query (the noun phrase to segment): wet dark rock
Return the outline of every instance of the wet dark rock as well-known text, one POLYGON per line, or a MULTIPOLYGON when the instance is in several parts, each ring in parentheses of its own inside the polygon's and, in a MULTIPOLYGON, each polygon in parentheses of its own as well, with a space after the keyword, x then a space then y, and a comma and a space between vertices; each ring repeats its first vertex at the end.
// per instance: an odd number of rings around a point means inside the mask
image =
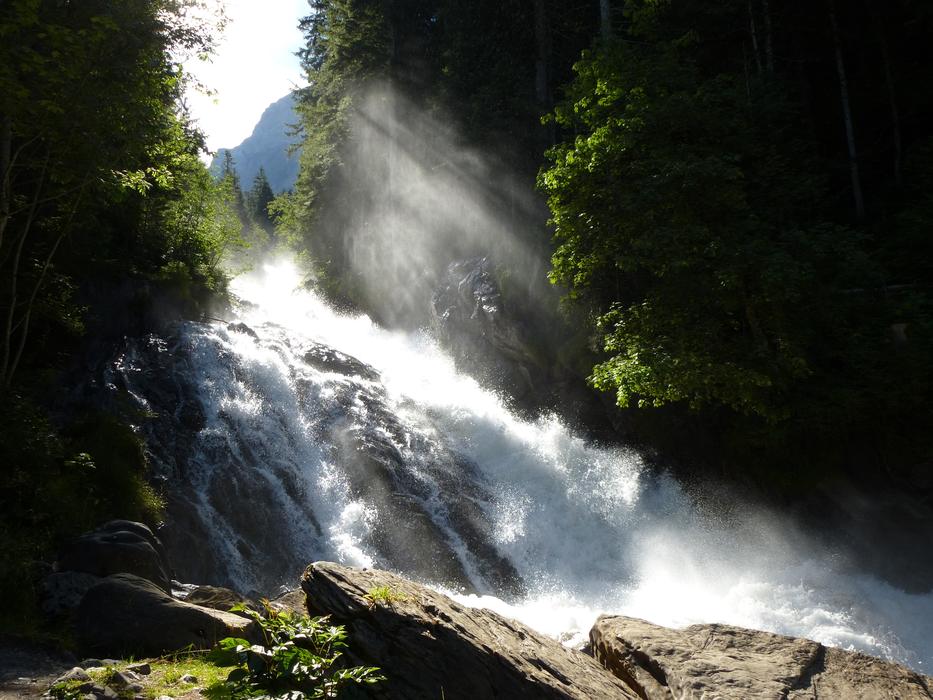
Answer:
POLYGON ((146 525, 136 522, 114 519, 91 532, 86 533, 67 545, 60 555, 57 564, 58 571, 82 572, 101 577, 119 573, 130 573, 153 582, 165 591, 170 591, 170 569, 162 543, 146 525))
POLYGON ((916 556, 917 551, 927 551, 933 536, 933 492, 924 490, 916 483, 896 483, 889 477, 866 474, 860 477, 858 483, 836 479, 821 483, 799 495, 794 510, 803 523, 822 540, 830 546, 850 553, 853 573, 867 571, 879 576, 898 588, 917 594, 927 594, 933 591, 933 557, 916 556))
POLYGON ((723 700, 744 700, 748 698, 782 698, 788 700, 817 700, 821 698, 844 698, 848 700, 929 700, 933 695, 933 680, 899 665, 859 653, 826 647, 814 641, 725 625, 694 625, 682 630, 669 629, 636 619, 617 616, 601 616, 591 631, 590 638, 596 658, 634 689, 646 700, 686 700, 703 697, 714 697, 723 700))
POLYGON ((193 400, 187 400, 180 404, 177 413, 177 418, 181 425, 187 430, 193 433, 197 433, 204 428, 206 423, 203 410, 198 402, 193 400))
POLYGON ((519 400, 533 393, 545 370, 533 347, 528 341, 529 334, 519 318, 514 317, 508 312, 493 273, 493 266, 486 257, 452 262, 432 298, 433 323, 437 337, 452 354, 460 367, 485 382, 504 389, 519 400))
POLYGON ((75 629, 79 645, 84 651, 127 656, 156 656, 191 646, 197 649, 209 648, 222 638, 229 636, 252 638, 258 633, 255 622, 237 615, 198 606, 175 600, 151 582, 130 574, 117 574, 104 579, 88 591, 77 611, 75 629))
POLYGON ((180 325, 175 336, 130 340, 112 363, 100 386, 111 384, 150 414, 141 427, 151 468, 166 498, 165 524, 160 528, 177 578, 267 595, 282 583, 295 580, 317 543, 328 538, 314 511, 313 483, 306 472, 308 442, 336 466, 352 495, 372 507, 378 521, 368 528, 361 543, 379 566, 391 567, 411 576, 468 591, 495 590, 506 597, 522 595, 522 581, 509 561, 496 550, 494 526, 487 514, 493 499, 476 477, 476 468, 435 435, 413 426, 396 412, 375 368, 320 343, 302 343, 294 353, 276 330, 256 327, 264 345, 279 352, 290 369, 292 387, 270 386, 268 376, 229 352, 223 340, 193 324, 180 325), (211 386, 235 394, 243 387, 265 404, 254 420, 217 405, 194 369, 195 357, 210 356, 211 386))
POLYGON ((258 334, 246 324, 241 322, 230 323, 226 326, 229 331, 244 334, 258 340, 258 334))
POLYGON ((348 652, 351 662, 375 665, 383 669, 388 679, 372 688, 371 697, 398 700, 436 698, 451 700, 484 700, 488 698, 531 699, 589 699, 638 698, 636 694, 588 656, 537 633, 522 624, 487 610, 465 608, 444 595, 384 571, 354 569, 321 561, 308 568, 302 581, 312 615, 330 614, 335 622, 346 624, 352 644, 348 652), (391 592, 391 600, 384 602, 373 601, 368 592, 384 586, 391 592))
POLYGON ((394 568, 412 577, 468 592, 478 592, 477 585, 491 586, 505 597, 519 597, 524 589, 520 575, 506 558, 499 554, 492 543, 494 527, 480 504, 490 502, 492 497, 483 490, 475 476, 475 469, 464 459, 439 445, 407 431, 388 407, 381 387, 346 389, 343 401, 348 408, 347 418, 332 423, 324 441, 334 447, 334 462, 340 464, 354 494, 375 506, 376 522, 368 543, 377 553, 376 565, 394 568), (463 549, 469 554, 471 566, 481 574, 483 581, 471 580, 460 557, 463 549), (430 513, 425 506, 426 502, 433 504, 430 513))
POLYGON ((304 352, 303 359, 310 366, 321 371, 337 373, 361 378, 367 381, 376 382, 380 381, 380 375, 377 370, 353 357, 322 344, 315 343, 304 352))

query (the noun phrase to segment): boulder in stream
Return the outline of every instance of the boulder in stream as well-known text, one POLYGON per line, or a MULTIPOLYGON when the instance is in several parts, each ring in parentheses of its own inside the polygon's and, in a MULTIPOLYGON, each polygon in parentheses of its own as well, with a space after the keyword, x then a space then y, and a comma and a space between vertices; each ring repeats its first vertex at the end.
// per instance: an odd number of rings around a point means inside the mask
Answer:
POLYGON ((529 333, 519 317, 508 312, 494 274, 494 267, 487 257, 452 262, 433 296, 431 304, 433 324, 438 339, 451 353, 459 366, 482 381, 498 387, 503 387, 519 400, 535 391, 535 384, 542 379, 542 369, 537 355, 528 340, 529 333))
POLYGON ((826 647, 814 641, 720 624, 694 625, 681 630, 670 629, 636 619, 618 616, 601 616, 590 632, 590 641, 596 658, 634 689, 646 700, 688 700, 703 698, 726 700, 754 698, 781 700, 816 700, 823 698, 854 700, 930 700, 933 696, 933 680, 900 665, 863 654, 826 647))

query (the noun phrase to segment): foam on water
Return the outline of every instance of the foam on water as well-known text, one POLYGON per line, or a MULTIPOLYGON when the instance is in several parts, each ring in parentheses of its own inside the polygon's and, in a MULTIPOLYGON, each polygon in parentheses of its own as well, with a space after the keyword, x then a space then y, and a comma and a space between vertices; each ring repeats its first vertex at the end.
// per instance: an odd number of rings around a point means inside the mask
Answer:
MULTIPOLYGON (((687 494, 672 479, 648 475, 635 452, 589 445, 551 416, 528 422, 512 414, 500 398, 456 371, 453 363, 426 334, 404 334, 385 331, 364 316, 339 314, 311 292, 296 291, 300 280, 293 265, 283 261, 235 281, 234 292, 249 303, 240 312, 241 320, 265 334, 281 333, 278 345, 225 335, 227 347, 274 391, 279 409, 274 416, 263 416, 263 405, 245 385, 226 398, 224 410, 272 435, 307 436, 308 430, 288 404, 295 401, 294 376, 286 348, 311 340, 329 345, 378 369, 396 417, 414 433, 441 441, 476 465, 475 477, 493 497, 483 505, 493 524, 495 549, 511 561, 530 589, 523 600, 506 602, 489 590, 487 596, 452 594, 468 605, 481 605, 522 620, 543 632, 570 643, 581 643, 598 613, 621 613, 672 626, 703 622, 723 622, 807 637, 827 644, 870 652, 928 671, 933 664, 933 595, 910 595, 868 575, 842 573, 833 553, 817 548, 772 514, 748 512, 722 523, 699 514, 687 494)), ((364 567, 372 564, 372 555, 362 543, 373 522, 372 505, 349 498, 339 468, 314 451, 313 440, 296 438, 303 462, 315 464, 309 498, 324 530, 324 541, 307 547, 317 555, 364 567)), ((450 527, 450 543, 457 549, 457 533, 450 527)))

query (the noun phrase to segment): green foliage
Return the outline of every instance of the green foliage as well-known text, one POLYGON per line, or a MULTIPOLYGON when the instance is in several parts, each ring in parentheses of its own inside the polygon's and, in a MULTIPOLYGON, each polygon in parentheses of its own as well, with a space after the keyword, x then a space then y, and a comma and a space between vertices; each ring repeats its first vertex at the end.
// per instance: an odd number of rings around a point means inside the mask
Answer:
POLYGON ((267 608, 265 616, 245 606, 236 606, 234 610, 247 614, 261 627, 265 640, 263 644, 251 644, 245 639, 229 638, 221 640, 209 658, 220 666, 236 666, 229 674, 225 683, 234 698, 271 697, 298 700, 305 698, 328 698, 337 697, 341 689, 349 685, 366 685, 385 680, 374 667, 360 667, 341 668, 339 662, 347 635, 343 627, 330 625, 327 618, 313 618, 267 608))
POLYGON ((75 680, 58 683, 49 688, 49 695, 57 700, 81 700, 85 694, 81 689, 84 682, 75 680))
POLYGON ((105 274, 155 276, 167 264, 180 261, 189 271, 192 282, 219 290, 216 245, 220 233, 199 231, 188 240, 167 204, 198 186, 196 181, 205 177, 196 155, 204 143, 177 105, 187 81, 176 60, 181 54, 208 51, 212 42, 206 28, 191 21, 188 11, 195 0, 132 0, 115 4, 98 0, 79 3, 59 3, 40 0, 12 0, 0 6, 0 320, 0 387, 10 387, 20 368, 36 367, 49 360, 44 353, 29 352, 65 328, 77 328, 82 312, 70 291, 105 274))
MULTIPOLYGON (((552 281, 567 285, 571 299, 588 302, 600 310, 598 327, 609 359, 595 367, 591 380, 597 388, 617 390, 619 405, 654 405, 682 401, 696 407, 722 405, 775 420, 787 417, 793 406, 787 397, 824 368, 817 342, 859 334, 870 344, 880 344, 884 327, 845 286, 878 286, 882 276, 863 251, 859 236, 850 229, 812 216, 824 192, 817 163, 799 155, 816 152, 796 122, 794 106, 775 83, 748 85, 741 76, 719 75, 706 79, 680 44, 649 47, 619 44, 583 58, 576 66, 577 78, 552 118, 578 135, 550 150, 553 165, 541 173, 539 184, 548 195, 558 244, 553 257, 552 281)), ((836 360, 858 368, 864 348, 835 347, 836 360)))
MULTIPOLYGON (((615 392, 619 406, 642 408, 630 418, 653 445, 674 443, 658 424, 704 426, 717 462, 755 463, 769 484, 797 485, 816 466, 823 475, 884 455, 902 465, 928 458, 932 376, 928 357, 933 347, 929 221, 933 150, 903 122, 891 127, 903 100, 928 111, 929 97, 891 93, 904 79, 883 73, 897 63, 912 72, 912 60, 878 45, 900 20, 917 12, 904 4, 847 6, 838 13, 849 43, 861 36, 860 48, 849 47, 844 60, 857 59, 856 134, 874 133, 872 151, 860 141, 861 176, 870 206, 866 220, 852 219, 850 172, 829 35, 817 33, 797 44, 793 27, 829 21, 825 6, 681 3, 634 1, 625 5, 626 26, 616 42, 600 42, 574 65, 575 77, 548 120, 561 134, 537 180, 550 205, 555 236, 551 281, 565 288, 567 303, 592 318, 591 329, 605 353, 589 375, 594 387, 615 392), (886 29, 877 22, 878 12, 892 14, 886 29), (770 11, 774 26, 766 27, 759 13, 770 11), (772 40, 781 44, 769 58, 772 40)), ((910 22, 907 34, 929 32, 931 26, 910 22)))
POLYGON ((272 228, 272 221, 270 217, 269 206, 275 197, 263 167, 260 167, 247 196, 247 202, 248 216, 253 223, 261 227, 264 231, 271 232, 272 228))
MULTIPOLYGON (((99 522, 116 517, 111 513, 122 513, 124 518, 157 524, 164 505, 162 499, 146 481, 148 466, 142 440, 130 427, 105 413, 86 417, 69 426, 65 433, 68 443, 83 450, 70 460, 66 460, 65 467, 84 473, 89 491, 89 504, 98 508, 89 518, 88 528, 99 522)), ((64 494, 55 494, 52 498, 60 498, 64 494)))
POLYGON ((0 626, 6 630, 39 632, 40 622, 36 609, 36 582, 56 550, 64 541, 111 519, 124 518, 157 525, 162 507, 161 498, 146 481, 146 462, 140 439, 129 427, 106 415, 85 416, 60 433, 33 403, 17 395, 9 395, 0 412, 5 439, 0 443, 0 461, 4 466, 0 479, 0 546, 5 553, 0 568, 0 589, 8 603, 0 614, 0 626))
POLYGON ((390 605, 396 602, 403 602, 409 599, 406 595, 396 591, 388 586, 372 587, 365 596, 371 609, 379 605, 390 605))

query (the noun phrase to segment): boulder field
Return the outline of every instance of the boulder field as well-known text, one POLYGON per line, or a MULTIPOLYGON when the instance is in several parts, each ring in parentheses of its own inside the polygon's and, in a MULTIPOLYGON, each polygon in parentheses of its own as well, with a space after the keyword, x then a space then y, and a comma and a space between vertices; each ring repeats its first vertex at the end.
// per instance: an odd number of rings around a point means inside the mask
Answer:
MULTIPOLYGON (((694 625, 678 631, 628 617, 602 615, 591 630, 588 652, 569 648, 519 623, 485 609, 469 608, 432 589, 386 571, 352 568, 320 561, 306 568, 297 590, 272 603, 272 607, 328 617, 348 630, 347 662, 380 667, 387 680, 366 690, 370 697, 405 700, 442 697, 446 700, 525 699, 738 700, 742 699, 807 700, 834 698, 845 700, 933 700, 933 679, 898 664, 796 638, 720 624, 694 625)), ((116 520, 79 539, 62 553, 55 571, 45 583, 46 614, 72 623, 80 654, 145 657, 189 647, 208 648, 224 636, 254 638, 258 631, 252 620, 225 611, 243 598, 231 590, 169 581, 170 568, 158 538, 142 524, 116 520)))
POLYGON ((897 664, 858 653, 825 647, 813 641, 724 625, 695 625, 682 630, 669 629, 631 618, 603 615, 590 632, 592 655, 573 650, 488 610, 467 608, 439 593, 388 572, 355 569, 321 561, 309 567, 301 580, 311 614, 327 614, 348 628, 354 662, 380 666, 389 680, 374 689, 374 697, 407 699, 441 697, 447 700, 487 698, 639 698, 646 700, 743 700, 754 698, 781 700, 933 700, 933 679, 897 664))

